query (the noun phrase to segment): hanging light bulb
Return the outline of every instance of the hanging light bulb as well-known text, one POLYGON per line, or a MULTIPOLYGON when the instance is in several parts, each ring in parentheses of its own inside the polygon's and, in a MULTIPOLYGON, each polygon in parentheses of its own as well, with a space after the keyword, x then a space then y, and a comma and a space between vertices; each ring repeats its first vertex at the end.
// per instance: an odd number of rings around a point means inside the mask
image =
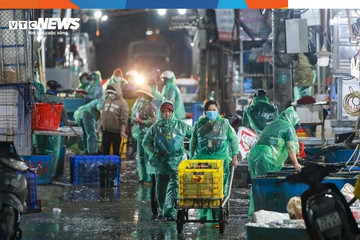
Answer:
POLYGON ((325 67, 329 65, 329 61, 331 53, 327 51, 327 49, 325 45, 326 44, 324 44, 321 49, 321 50, 316 53, 318 60, 317 62, 318 66, 323 67, 325 67))

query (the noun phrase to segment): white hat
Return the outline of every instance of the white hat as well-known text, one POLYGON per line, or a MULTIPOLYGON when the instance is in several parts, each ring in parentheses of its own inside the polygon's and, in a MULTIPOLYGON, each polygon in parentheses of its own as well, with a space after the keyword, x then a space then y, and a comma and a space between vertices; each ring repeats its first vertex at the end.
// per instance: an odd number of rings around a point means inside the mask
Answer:
POLYGON ((151 92, 151 87, 145 84, 144 84, 142 85, 141 85, 140 89, 136 90, 135 93, 143 93, 154 99, 154 97, 151 92))
POLYGON ((167 79, 175 78, 175 74, 171 71, 169 70, 167 70, 163 72, 160 77, 163 78, 169 78, 167 79))

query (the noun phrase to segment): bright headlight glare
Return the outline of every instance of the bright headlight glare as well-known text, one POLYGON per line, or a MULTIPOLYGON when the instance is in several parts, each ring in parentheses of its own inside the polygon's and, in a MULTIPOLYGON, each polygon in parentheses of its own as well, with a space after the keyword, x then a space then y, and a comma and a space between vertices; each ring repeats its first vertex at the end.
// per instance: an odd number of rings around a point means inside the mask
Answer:
POLYGON ((135 81, 137 85, 140 85, 144 83, 144 77, 138 74, 137 74, 135 78, 135 81))

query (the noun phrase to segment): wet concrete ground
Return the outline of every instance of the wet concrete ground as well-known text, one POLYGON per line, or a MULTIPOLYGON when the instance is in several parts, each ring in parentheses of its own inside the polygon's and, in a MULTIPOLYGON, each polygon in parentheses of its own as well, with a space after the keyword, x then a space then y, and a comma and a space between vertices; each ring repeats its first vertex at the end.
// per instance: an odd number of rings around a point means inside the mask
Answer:
MULTIPOLYGON (((21 220, 21 226, 23 233, 23 240, 74 239, 104 239, 108 240, 117 239, 165 240, 176 239, 246 239, 245 226, 248 221, 247 216, 249 188, 240 188, 234 184, 230 200, 230 213, 224 234, 220 234, 218 229, 213 228, 210 224, 190 223, 185 223, 183 233, 178 235, 176 228, 176 223, 159 220, 152 220, 152 214, 150 206, 150 187, 137 183, 136 160, 122 160, 121 183, 117 188, 106 188, 83 186, 76 185, 65 187, 53 185, 38 185, 38 198, 42 203, 42 212, 23 214, 21 220), (53 208, 61 208, 61 214, 53 214, 53 208)), ((69 175, 68 160, 65 164, 65 182, 69 181, 69 175)), ((195 210, 189 216, 196 216, 195 210)))

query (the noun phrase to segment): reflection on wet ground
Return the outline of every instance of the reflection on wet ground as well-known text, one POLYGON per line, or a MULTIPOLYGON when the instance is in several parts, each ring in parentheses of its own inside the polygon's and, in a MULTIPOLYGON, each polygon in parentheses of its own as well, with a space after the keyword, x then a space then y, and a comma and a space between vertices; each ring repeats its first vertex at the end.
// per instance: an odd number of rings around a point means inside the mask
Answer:
MULTIPOLYGON (((182 239, 246 239, 244 223, 248 222, 247 218, 248 198, 249 189, 234 186, 231 194, 230 205, 230 214, 224 234, 219 234, 219 230, 214 228, 210 224, 190 223, 185 223, 183 233, 178 235, 175 222, 169 222, 158 220, 152 220, 152 214, 150 206, 150 186, 145 186, 137 183, 136 160, 124 160, 122 164, 120 185, 116 188, 101 188, 94 186, 75 186, 65 187, 53 185, 38 185, 38 198, 42 203, 42 212, 24 214, 21 219, 21 225, 24 240, 70 239, 139 239, 144 240, 149 239, 153 240, 182 239), (61 214, 53 214, 53 208, 61 208, 61 214)), ((66 168, 65 175, 69 176, 69 169, 66 168)), ((191 211, 190 215, 196 215, 195 211, 191 211)))

